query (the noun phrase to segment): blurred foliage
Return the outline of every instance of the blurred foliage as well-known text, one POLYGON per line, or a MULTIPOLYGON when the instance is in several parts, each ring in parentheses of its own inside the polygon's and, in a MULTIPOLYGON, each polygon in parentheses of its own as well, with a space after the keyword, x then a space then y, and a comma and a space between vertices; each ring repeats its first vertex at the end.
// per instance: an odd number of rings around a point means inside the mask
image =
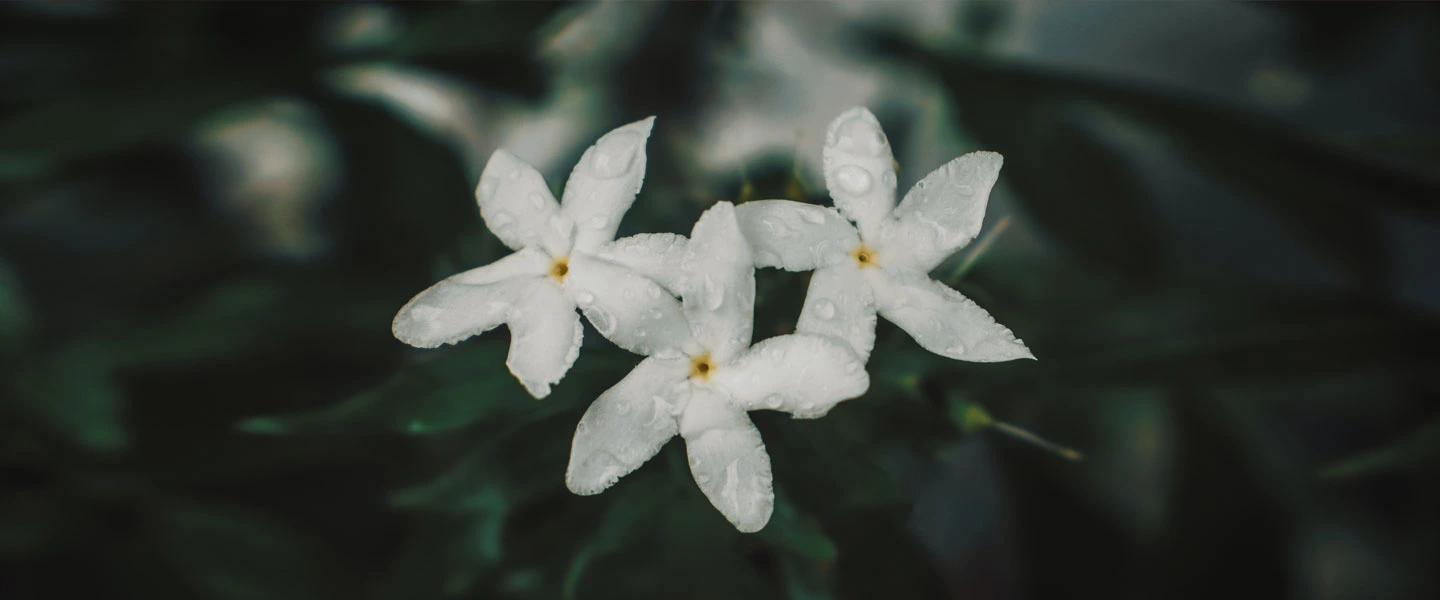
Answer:
MULTIPOLYGON (((368 62, 423 67, 525 102, 556 92, 536 54, 579 11, 576 5, 497 2, 392 5, 399 32, 377 45, 343 48, 324 40, 339 7, 330 4, 114 3, 76 14, 30 1, 0 8, 0 273, 0 580, 5 597, 350 598, 958 598, 1187 597, 1404 598, 1435 592, 1440 529, 1435 376, 1438 298, 1402 305, 1390 291, 1398 254, 1388 224, 1437 225, 1436 132, 1420 125, 1384 152, 1273 114, 1140 82, 1028 63, 993 49, 1021 9, 989 2, 968 5, 949 44, 920 44, 861 22, 856 56, 902 61, 942 83, 968 141, 1007 156, 997 198, 1014 198, 1013 225, 990 246, 935 271, 1027 340, 1038 362, 962 364, 931 355, 882 320, 871 365, 872 391, 817 422, 754 414, 773 459, 778 502, 770 525, 754 536, 736 533, 697 491, 677 443, 601 496, 575 497, 562 484, 573 427, 591 400, 639 361, 589 333, 582 358, 549 399, 533 401, 504 369, 504 329, 441 350, 411 351, 389 337, 393 311, 434 280, 502 255, 472 206, 468 164, 401 118, 325 85, 333 68, 368 62), (287 262, 258 252, 238 219, 207 202, 203 167, 186 146, 201 122, 231 107, 281 95, 315 106, 344 158, 344 180, 320 218, 331 250, 319 259, 287 262), (1162 139, 1164 150, 1301 241, 1341 281, 1306 287, 1194 272, 1175 258, 1184 239, 1158 212, 1167 192, 1118 139, 1162 139)), ((657 12, 636 52, 613 66, 617 102, 605 126, 659 114, 647 181, 621 232, 683 231, 712 200, 785 197, 827 204, 822 182, 790 160, 748 162, 733 173, 697 181, 688 144, 743 24, 761 5, 670 3, 657 12)), ((1314 68, 1384 69, 1375 51, 1388 27, 1421 27, 1432 49, 1440 31, 1433 8, 1282 5, 1264 8, 1297 29, 1293 50, 1314 68)), ((756 337, 791 332, 809 275, 759 271, 756 337)), ((902 182, 934 168, 900 161, 902 182)), ((1421 65, 1435 83, 1434 55, 1421 65)), ((558 187, 567 171, 544 173, 558 187)))

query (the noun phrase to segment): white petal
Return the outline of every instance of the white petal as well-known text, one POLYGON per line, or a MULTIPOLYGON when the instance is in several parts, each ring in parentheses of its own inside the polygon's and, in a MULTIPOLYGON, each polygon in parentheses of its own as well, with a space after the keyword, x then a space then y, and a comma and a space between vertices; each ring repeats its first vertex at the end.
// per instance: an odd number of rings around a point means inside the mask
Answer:
POLYGON ((567 293, 601 335, 624 349, 647 356, 665 350, 682 350, 690 339, 691 333, 679 302, 654 281, 627 268, 585 254, 576 254, 571 257, 565 283, 567 293))
POLYGON ((603 243, 613 240, 620 220, 631 206, 643 183, 647 160, 645 146, 652 129, 654 118, 650 117, 620 127, 604 135, 584 153, 569 177, 562 197, 563 205, 562 211, 577 227, 575 247, 588 252, 603 243))
POLYGON ((797 322, 796 331, 800 333, 834 337, 847 343, 862 362, 867 361, 875 341, 876 311, 874 297, 868 282, 853 264, 841 264, 817 270, 812 274, 803 309, 797 322))
POLYGON ((907 332, 925 349, 949 358, 974 362, 995 362, 1034 357, 1024 344, 1007 328, 997 323, 989 313, 958 292, 918 272, 883 269, 873 269, 865 275, 870 278, 880 314, 907 332))
POLYGON ((998 178, 1002 162, 1002 155, 992 152, 972 152, 955 159, 929 174, 910 190, 893 213, 894 221, 885 228, 879 243, 882 255, 900 260, 907 260, 907 266, 919 271, 929 271, 972 240, 980 231, 990 192, 998 178))
POLYGON ((717 367, 711 377, 714 384, 733 396, 740 406, 747 410, 771 409, 790 413, 799 418, 818 418, 842 401, 863 395, 868 390, 869 378, 860 359, 841 342, 832 338, 800 334, 793 334, 766 339, 758 343, 731 363, 717 367))
POLYGON ((713 389, 695 386, 680 422, 680 433, 685 440, 691 471, 697 484, 713 505, 741 532, 754 532, 764 527, 772 514, 774 501, 770 460, 759 433, 741 408, 713 389))
POLYGON ((684 236, 667 233, 650 233, 631 236, 601 245, 596 251, 596 256, 631 269, 654 280, 676 295, 680 293, 684 278, 683 263, 688 247, 688 241, 684 236))
POLYGON ((860 244, 858 233, 853 225, 832 208, 785 200, 748 201, 734 208, 743 234, 753 249, 755 267, 775 267, 792 271, 812 270, 844 260, 860 244))
POLYGON ((857 223, 862 237, 868 239, 874 236, 881 221, 887 217, 894 206, 896 185, 895 164, 890 144, 873 114, 864 107, 855 107, 844 112, 831 122, 827 130, 822 154, 824 175, 828 191, 839 211, 857 223))
POLYGON ((518 250, 522 248, 540 248, 558 257, 569 253, 573 227, 572 222, 560 214, 559 207, 541 175, 534 168, 503 150, 497 150, 490 158, 482 172, 476 194, 482 216, 490 230, 510 248, 518 250))
POLYGON ((714 361, 724 363, 737 352, 749 346, 753 327, 753 309, 755 289, 754 270, 749 246, 739 229, 733 205, 728 202, 718 202, 701 216, 694 226, 685 263, 686 280, 682 291, 684 311, 696 340, 704 350, 710 352, 714 361))
POLYGON ((422 348, 431 348, 460 341, 496 327, 505 321, 508 310, 529 291, 530 284, 540 279, 548 267, 548 259, 541 253, 534 251, 521 251, 510 255, 491 264, 457 274, 439 282, 417 295, 399 310, 392 324, 392 332, 397 339, 409 345, 422 348))
POLYGON ((559 287, 550 281, 543 279, 531 285, 530 293, 509 312, 507 320, 511 335, 511 343, 506 363, 510 370, 533 397, 542 398, 549 394, 551 386, 559 381, 577 358, 581 346, 583 330, 574 306, 559 287))
POLYGON ((625 378, 605 392, 589 407, 577 426, 566 476, 566 486, 578 495, 593 495, 603 491, 650 459, 679 429, 678 421, 672 414, 678 399, 677 386, 683 386, 689 367, 686 359, 663 359, 652 357, 640 362, 625 378))

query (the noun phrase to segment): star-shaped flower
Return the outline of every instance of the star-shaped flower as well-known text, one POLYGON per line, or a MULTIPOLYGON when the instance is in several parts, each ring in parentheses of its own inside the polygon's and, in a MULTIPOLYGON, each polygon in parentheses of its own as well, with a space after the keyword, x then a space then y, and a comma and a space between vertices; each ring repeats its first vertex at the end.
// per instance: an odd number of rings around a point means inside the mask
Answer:
POLYGON ((895 205, 896 178, 890 145, 874 115, 861 106, 843 112, 828 126, 823 153, 825 181, 837 209, 775 199, 745 203, 735 209, 743 231, 754 249, 756 266, 798 271, 814 270, 796 331, 844 339, 863 360, 873 348, 877 312, 910 334, 923 348, 949 358, 978 362, 994 362, 1034 357, 1022 342, 984 310, 953 289, 928 277, 928 272, 977 236, 990 191, 997 179, 1003 158, 994 152, 975 152, 960 156, 924 177, 895 205))
POLYGON ((745 412, 762 409, 787 411, 798 418, 819 418, 842 400, 859 396, 868 389, 869 379, 859 360, 843 343, 826 337, 798 334, 773 337, 751 346, 755 286, 752 256, 736 222, 734 206, 720 201, 695 223, 684 265, 688 275, 682 287, 686 340, 658 350, 592 404, 577 426, 565 482, 571 491, 584 496, 599 493, 647 461, 676 434, 684 438, 693 477, 712 504, 740 531, 753 532, 763 527, 771 516, 774 501, 770 463, 764 444, 745 412))
POLYGON ((578 356, 582 335, 577 306, 603 336, 629 351, 647 355, 661 349, 675 347, 689 338, 679 302, 669 290, 678 290, 687 240, 675 234, 644 234, 613 241, 620 219, 632 204, 642 184, 646 166, 645 144, 653 125, 653 117, 620 127, 606 134, 584 153, 567 181, 561 203, 557 203, 537 170, 501 149, 490 156, 476 191, 482 217, 495 236, 516 252, 493 263, 452 276, 421 292, 399 311, 391 327, 396 338, 412 346, 430 348, 459 341, 507 323, 512 339, 506 366, 533 396, 542 399, 563 376, 578 356))

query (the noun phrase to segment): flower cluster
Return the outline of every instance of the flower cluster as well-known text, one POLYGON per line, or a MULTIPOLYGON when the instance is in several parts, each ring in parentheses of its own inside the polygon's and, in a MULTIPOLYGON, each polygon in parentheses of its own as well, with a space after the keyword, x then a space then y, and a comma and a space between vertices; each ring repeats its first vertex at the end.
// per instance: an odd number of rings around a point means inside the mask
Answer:
POLYGON ((715 204, 698 219, 689 237, 650 233, 614 240, 618 224, 640 190, 646 167, 645 147, 654 118, 625 125, 603 136, 579 159, 558 204, 537 171, 503 150, 494 153, 482 173, 477 193, 482 219, 514 253, 491 264, 452 276, 417 295, 398 312, 392 330, 406 344, 427 348, 457 342, 506 323, 512 338, 507 367, 534 397, 545 397, 577 358, 583 335, 576 307, 604 338, 646 358, 590 406, 577 426, 565 480, 571 492, 596 495, 646 462, 676 434, 684 440, 693 478, 714 506, 739 530, 753 533, 769 522, 774 502, 769 454, 746 412, 764 409, 785 411, 797 418, 819 418, 840 402, 865 394, 870 382, 864 366, 873 347, 877 313, 898 325, 927 350, 954 359, 988 362, 1032 357, 1024 345, 973 302, 926 274, 976 236, 1002 161, 998 153, 978 152, 961 156, 925 177, 895 205, 896 178, 891 148, 875 117, 862 107, 840 114, 827 131, 823 153, 825 179, 836 208, 779 200, 715 204), (752 342, 756 266, 814 272, 795 333, 752 342))

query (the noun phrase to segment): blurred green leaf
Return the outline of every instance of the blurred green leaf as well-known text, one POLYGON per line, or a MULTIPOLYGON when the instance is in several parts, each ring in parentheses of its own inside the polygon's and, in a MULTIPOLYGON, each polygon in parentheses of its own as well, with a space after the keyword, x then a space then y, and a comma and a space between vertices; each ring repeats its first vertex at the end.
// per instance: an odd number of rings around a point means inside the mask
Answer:
POLYGON ((643 520, 653 517, 657 510, 662 510, 664 497, 662 486, 655 483, 656 476, 637 477, 632 474, 627 480, 607 491, 611 498, 596 530, 573 557, 563 579, 562 592, 565 599, 572 600, 576 597, 581 581, 592 561, 624 546, 627 541, 637 534, 637 525, 643 520))
POLYGON ((157 521, 153 541, 162 551, 167 562, 176 568, 175 574, 188 580, 204 597, 231 600, 312 600, 324 596, 322 582, 315 579, 319 572, 315 545, 268 520, 247 514, 201 507, 180 505, 162 507, 156 515, 157 521))
POLYGON ((31 329, 33 316, 20 282, 13 270, 6 262, 0 260, 0 352, 12 349, 19 345, 31 329))
POLYGON ((1382 447, 1330 463, 1319 470, 1320 477, 1330 479, 1349 479, 1394 472, 1428 470, 1440 465, 1440 420, 1435 420, 1382 447))
POLYGON ((538 408, 536 403, 502 367, 509 347, 497 339, 470 340, 461 347, 433 353, 417 364, 393 376, 387 383, 356 395, 340 404, 313 412, 288 416, 256 417, 242 422, 239 428, 250 433, 289 434, 308 432, 327 432, 395 431, 422 434, 453 429, 493 416, 538 408))
POLYGON ((77 344, 62 349, 53 354, 28 357, 27 362, 19 367, 9 382, 12 387, 11 396, 23 412, 83 448, 97 452, 113 452, 125 449, 130 441, 123 419, 124 401, 104 353, 95 347, 77 344))
MULTIPOLYGON (((1007 155, 1007 166, 1027 205, 1057 203, 1064 199, 1027 193, 1023 185, 1037 185, 1063 164, 1032 162, 1030 148, 1051 142, 1043 129, 1020 125, 1043 123, 1057 106, 1094 105, 1165 134, 1182 153, 1216 178, 1235 185, 1285 219, 1303 240, 1363 281, 1381 280, 1386 251, 1377 231, 1375 208, 1383 206, 1428 218, 1440 217, 1440 172, 1414 170, 1353 151, 1343 143, 1313 136, 1270 117, 1180 94, 1131 86, 1122 82, 969 56, 933 54, 901 43, 901 52, 931 67, 951 87, 967 128, 989 147, 1007 155)), ((1086 190, 1091 202, 1111 191, 1109 185, 1102 190, 1086 190)), ((1066 154, 1060 162, 1088 159, 1082 154, 1066 154)), ((1057 236, 1080 235, 1084 232, 1062 231, 1057 236)), ((1068 227, 1056 220, 1050 226, 1068 227)))

